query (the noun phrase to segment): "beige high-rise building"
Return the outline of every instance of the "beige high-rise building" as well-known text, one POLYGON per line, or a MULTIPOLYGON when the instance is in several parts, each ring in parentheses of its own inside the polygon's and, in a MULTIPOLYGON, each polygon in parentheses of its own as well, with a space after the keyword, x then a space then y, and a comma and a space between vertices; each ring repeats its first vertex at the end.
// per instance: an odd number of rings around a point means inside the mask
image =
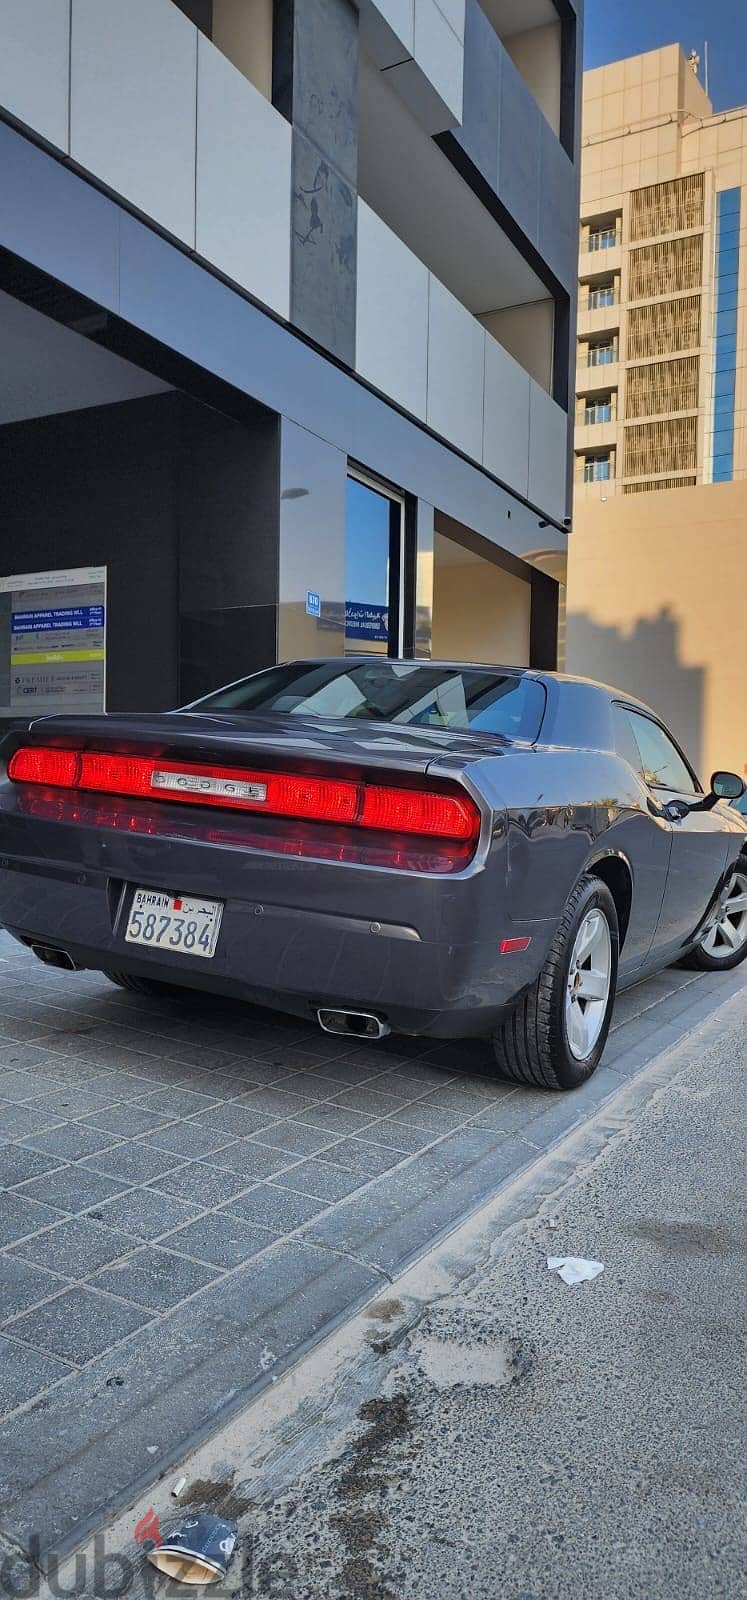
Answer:
POLYGON ((584 85, 573 528, 569 543, 565 663, 567 670, 602 678, 649 700, 671 726, 706 779, 717 765, 747 774, 747 439, 747 106, 715 113, 691 62, 676 44, 585 73, 584 85))

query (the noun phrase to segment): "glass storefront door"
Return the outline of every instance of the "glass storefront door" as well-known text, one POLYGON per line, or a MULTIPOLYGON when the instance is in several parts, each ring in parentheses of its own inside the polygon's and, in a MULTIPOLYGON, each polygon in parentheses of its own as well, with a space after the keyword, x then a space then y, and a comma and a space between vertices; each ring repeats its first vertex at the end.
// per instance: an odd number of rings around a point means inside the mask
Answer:
POLYGON ((404 504, 401 498, 361 474, 351 472, 347 479, 345 557, 345 653, 399 656, 404 653, 403 612, 403 572, 404 544, 403 521, 404 504))

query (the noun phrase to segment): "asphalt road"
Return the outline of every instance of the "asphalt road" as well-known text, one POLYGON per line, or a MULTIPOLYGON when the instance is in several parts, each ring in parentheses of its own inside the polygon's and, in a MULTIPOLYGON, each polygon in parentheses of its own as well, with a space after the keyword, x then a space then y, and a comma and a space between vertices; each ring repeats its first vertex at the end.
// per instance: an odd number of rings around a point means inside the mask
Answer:
MULTIPOLYGON (((379 1387, 358 1407, 353 1426, 330 1457, 320 1421, 314 1462, 265 1509, 253 1508, 254 1582, 242 1593, 290 1600, 621 1600, 691 1600, 744 1595, 742 1428, 744 1293, 743 1254, 743 1083, 746 1032, 744 994, 679 1048, 674 1074, 636 1113, 611 1120, 601 1150, 583 1153, 569 1179, 534 1215, 514 1225, 487 1269, 472 1276, 468 1290, 430 1299, 392 1353, 381 1357, 379 1387), (545 1268, 546 1253, 579 1255, 603 1261, 604 1273, 593 1282, 569 1288, 545 1268)), ((396 1324, 403 1307, 394 1284, 392 1305, 380 1308, 380 1325, 396 1324)))

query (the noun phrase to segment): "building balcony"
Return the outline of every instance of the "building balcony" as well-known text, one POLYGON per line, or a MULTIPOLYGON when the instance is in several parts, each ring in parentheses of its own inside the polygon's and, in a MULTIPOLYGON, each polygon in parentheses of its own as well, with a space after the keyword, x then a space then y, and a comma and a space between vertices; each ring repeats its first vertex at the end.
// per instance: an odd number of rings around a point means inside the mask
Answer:
POLYGON ((580 279, 586 279, 603 273, 610 276, 620 273, 622 268, 622 248, 621 243, 602 249, 582 250, 579 256, 578 274, 580 279))
POLYGON ((619 302, 591 309, 585 308, 583 300, 579 303, 577 330, 579 337, 586 337, 613 331, 619 327, 620 315, 620 307, 619 302))
POLYGON ((618 423, 616 418, 606 422, 599 422, 587 423, 582 418, 576 421, 574 437, 574 445, 576 450, 601 450, 614 447, 617 443, 618 431, 618 423))
POLYGON ((585 360, 577 362, 575 382, 575 390, 577 395, 591 395, 600 391, 604 392, 619 389, 620 373, 620 366, 617 360, 611 363, 590 365, 585 360))

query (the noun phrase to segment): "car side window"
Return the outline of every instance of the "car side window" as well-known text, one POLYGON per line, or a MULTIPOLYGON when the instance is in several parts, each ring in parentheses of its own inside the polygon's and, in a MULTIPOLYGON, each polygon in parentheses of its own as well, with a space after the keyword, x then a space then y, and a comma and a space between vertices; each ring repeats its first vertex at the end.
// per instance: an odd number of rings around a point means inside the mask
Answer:
POLYGON ((634 735, 629 714, 623 705, 615 704, 613 708, 616 753, 621 757, 643 778, 643 768, 640 753, 634 735))
POLYGON ((639 769, 648 787, 670 790, 678 793, 693 794, 698 792, 691 772, 673 742, 660 725, 649 718, 631 710, 626 712, 628 716, 640 757, 639 769))

